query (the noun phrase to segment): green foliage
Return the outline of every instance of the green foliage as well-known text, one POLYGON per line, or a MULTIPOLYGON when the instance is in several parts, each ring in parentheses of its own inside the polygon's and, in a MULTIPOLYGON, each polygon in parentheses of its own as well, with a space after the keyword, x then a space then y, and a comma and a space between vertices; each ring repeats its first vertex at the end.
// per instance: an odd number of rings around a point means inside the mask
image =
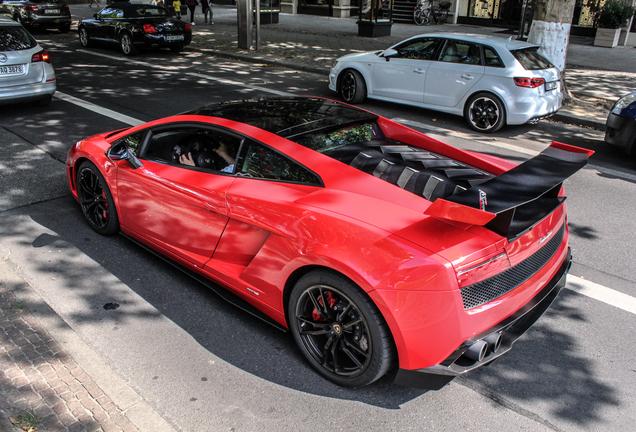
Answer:
POLYGON ((628 19, 632 17, 636 11, 636 9, 631 4, 631 0, 607 0, 603 7, 597 11, 596 18, 597 26, 603 28, 611 28, 615 29, 625 25, 628 19))

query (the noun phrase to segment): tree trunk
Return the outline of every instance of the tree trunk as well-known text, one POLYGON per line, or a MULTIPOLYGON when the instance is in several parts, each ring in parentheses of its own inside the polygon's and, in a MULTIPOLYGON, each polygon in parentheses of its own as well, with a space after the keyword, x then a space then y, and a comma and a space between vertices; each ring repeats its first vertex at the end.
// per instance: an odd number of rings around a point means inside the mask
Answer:
POLYGON ((528 37, 528 42, 541 46, 539 51, 555 65, 560 71, 561 86, 564 94, 564 102, 568 102, 573 98, 565 84, 565 70, 567 51, 573 12, 575 4, 575 0, 536 0, 533 16, 532 26, 531 26, 528 37))

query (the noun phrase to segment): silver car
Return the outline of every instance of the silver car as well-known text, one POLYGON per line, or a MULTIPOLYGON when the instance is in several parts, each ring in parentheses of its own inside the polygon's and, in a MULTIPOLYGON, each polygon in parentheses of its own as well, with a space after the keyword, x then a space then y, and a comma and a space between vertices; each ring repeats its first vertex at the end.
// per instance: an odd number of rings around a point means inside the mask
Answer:
POLYGON ((329 89, 339 92, 344 101, 355 104, 361 102, 367 97, 374 99, 406 104, 464 116, 472 129, 482 132, 495 132, 505 125, 532 123, 555 113, 561 108, 563 97, 560 87, 559 70, 537 51, 539 47, 528 43, 493 36, 449 33, 435 33, 412 37, 384 51, 351 54, 338 59, 329 76, 329 89))
POLYGON ((56 89, 56 80, 55 73, 48 54, 21 24, 15 22, 8 18, 0 16, 0 104, 32 101, 39 105, 44 106, 49 104, 56 89))

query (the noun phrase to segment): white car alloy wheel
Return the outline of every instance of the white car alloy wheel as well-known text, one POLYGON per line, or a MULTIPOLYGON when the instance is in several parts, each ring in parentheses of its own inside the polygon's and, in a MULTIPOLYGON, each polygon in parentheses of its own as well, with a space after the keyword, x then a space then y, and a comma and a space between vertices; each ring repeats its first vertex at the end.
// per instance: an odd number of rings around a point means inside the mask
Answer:
POLYGON ((504 124, 505 114, 502 102, 494 95, 487 93, 479 93, 470 98, 466 106, 465 115, 470 127, 476 131, 488 133, 494 132, 500 129, 504 124))

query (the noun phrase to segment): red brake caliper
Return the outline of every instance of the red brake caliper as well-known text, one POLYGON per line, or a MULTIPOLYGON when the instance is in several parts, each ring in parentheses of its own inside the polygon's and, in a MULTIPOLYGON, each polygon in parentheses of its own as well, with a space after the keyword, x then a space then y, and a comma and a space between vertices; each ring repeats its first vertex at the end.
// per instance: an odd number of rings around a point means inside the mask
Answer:
MULTIPOLYGON (((323 293, 330 308, 333 308, 336 302, 336 298, 333 295, 331 291, 327 291, 323 293)), ((314 308, 312 312, 312 318, 316 321, 324 321, 324 320, 315 307, 314 308)), ((323 296, 319 296, 317 300, 320 305, 323 306, 323 296)))

